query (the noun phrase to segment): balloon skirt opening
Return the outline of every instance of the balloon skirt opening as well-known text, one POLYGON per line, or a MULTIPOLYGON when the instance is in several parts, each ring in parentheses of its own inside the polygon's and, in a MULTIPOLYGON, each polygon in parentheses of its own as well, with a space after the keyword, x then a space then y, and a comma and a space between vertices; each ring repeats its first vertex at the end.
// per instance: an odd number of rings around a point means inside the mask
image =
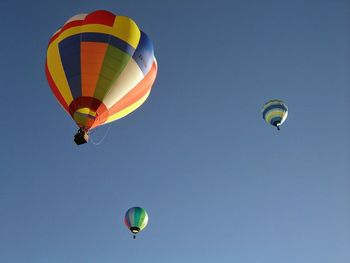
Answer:
POLYGON ((278 122, 274 122, 273 125, 274 126, 278 129, 276 130, 280 130, 280 122, 276 121, 278 122))
POLYGON ((130 227, 130 231, 135 234, 137 234, 140 230, 140 228, 136 227, 130 227))

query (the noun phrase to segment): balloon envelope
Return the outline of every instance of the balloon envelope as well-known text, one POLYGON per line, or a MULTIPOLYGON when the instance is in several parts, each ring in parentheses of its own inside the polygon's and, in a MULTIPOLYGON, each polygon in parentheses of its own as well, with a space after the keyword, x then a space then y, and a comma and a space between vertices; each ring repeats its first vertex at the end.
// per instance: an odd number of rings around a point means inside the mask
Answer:
POLYGON ((147 226, 148 220, 148 215, 144 208, 138 207, 132 207, 127 211, 125 215, 124 222, 127 227, 131 232, 135 234, 142 230, 147 226))
POLYGON ((286 119, 288 115, 288 110, 287 106, 282 100, 274 99, 273 99, 264 104, 262 111, 263 118, 267 123, 272 125, 278 128, 281 126, 286 119))
POLYGON ((65 23, 51 38, 48 45, 45 69, 48 82, 55 96, 61 105, 83 131, 88 131, 100 125, 108 123, 123 117, 135 110, 147 99, 157 74, 157 64, 153 51, 153 45, 149 37, 139 29, 137 25, 131 18, 124 16, 117 16, 110 12, 101 10, 86 14, 81 14, 74 16, 65 23))

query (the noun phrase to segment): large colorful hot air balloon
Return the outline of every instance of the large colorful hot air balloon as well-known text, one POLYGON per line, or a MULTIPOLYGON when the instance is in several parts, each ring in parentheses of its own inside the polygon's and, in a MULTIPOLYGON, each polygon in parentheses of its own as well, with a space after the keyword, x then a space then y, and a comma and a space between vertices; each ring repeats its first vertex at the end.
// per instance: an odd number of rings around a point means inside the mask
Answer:
POLYGON ((78 145, 87 142, 89 130, 101 125, 114 121, 125 116, 135 110, 148 98, 157 73, 157 64, 153 50, 153 45, 149 37, 139 29, 136 23, 129 17, 115 15, 111 12, 99 10, 88 14, 80 14, 72 17, 51 37, 48 47, 45 67, 47 79, 52 90, 57 99, 66 112, 70 115, 80 128, 74 139, 78 145))
POLYGON ((262 112, 264 120, 269 124, 276 127, 279 130, 281 126, 286 119, 288 115, 288 110, 287 106, 282 100, 274 99, 273 99, 264 104, 263 109, 262 107, 262 112))
POLYGON ((136 234, 138 233, 146 227, 148 222, 148 217, 147 213, 144 208, 138 207, 132 207, 126 212, 124 220, 125 224, 130 231, 134 234, 133 236, 134 240, 136 238, 136 234))

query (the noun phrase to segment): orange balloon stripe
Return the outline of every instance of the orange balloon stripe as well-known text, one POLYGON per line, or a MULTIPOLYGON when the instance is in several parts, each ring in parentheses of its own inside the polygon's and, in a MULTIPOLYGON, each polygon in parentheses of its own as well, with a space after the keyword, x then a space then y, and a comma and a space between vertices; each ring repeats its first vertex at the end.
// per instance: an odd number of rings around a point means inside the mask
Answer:
POLYGON ((107 43, 89 42, 81 42, 81 70, 82 92, 82 96, 88 96, 93 97, 98 79, 99 79, 99 74, 101 70, 108 45, 107 43))
POLYGON ((150 90, 155 80, 157 72, 157 66, 155 62, 154 61, 152 67, 149 72, 142 81, 141 81, 128 93, 120 100, 109 109, 109 116, 113 115, 133 104, 145 96, 150 90))

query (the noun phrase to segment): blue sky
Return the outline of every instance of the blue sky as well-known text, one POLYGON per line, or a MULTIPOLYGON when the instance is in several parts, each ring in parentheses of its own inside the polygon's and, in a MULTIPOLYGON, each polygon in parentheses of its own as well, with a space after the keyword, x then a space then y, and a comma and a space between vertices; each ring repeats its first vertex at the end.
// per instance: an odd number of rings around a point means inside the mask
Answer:
MULTIPOLYGON (((326 263, 348 263, 350 258, 350 167, 349 73, 350 67, 349 2, 344 0, 274 1, 102 1, 30 1, 24 2, 2 1, 0 5, 2 40, 0 44, 0 61, 3 114, 0 149, 0 261, 12 263, 56 263, 163 262, 326 263), (159 67, 158 76, 149 99, 140 109, 111 125, 106 139, 98 146, 91 144, 78 147, 71 141, 77 127, 59 106, 51 92, 43 72, 47 44, 52 33, 74 14, 90 12, 97 8, 132 17, 153 40, 159 67), (280 133, 263 122, 260 111, 262 105, 271 98, 281 98, 289 105, 290 114, 280 133), (149 226, 134 241, 123 223, 125 210, 136 205, 145 207, 150 217, 149 226)), ((102 127, 92 135, 95 140, 102 138, 108 127, 102 127)))

